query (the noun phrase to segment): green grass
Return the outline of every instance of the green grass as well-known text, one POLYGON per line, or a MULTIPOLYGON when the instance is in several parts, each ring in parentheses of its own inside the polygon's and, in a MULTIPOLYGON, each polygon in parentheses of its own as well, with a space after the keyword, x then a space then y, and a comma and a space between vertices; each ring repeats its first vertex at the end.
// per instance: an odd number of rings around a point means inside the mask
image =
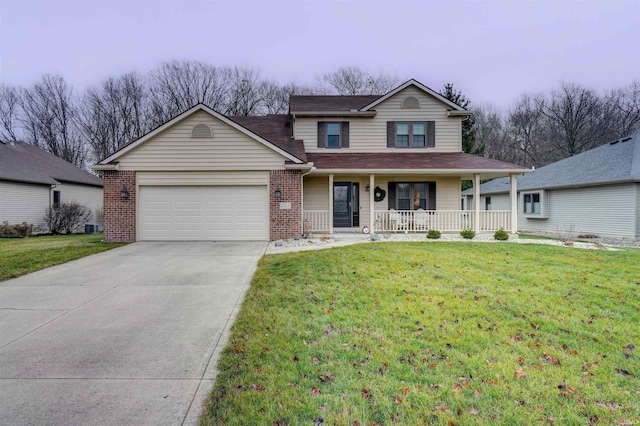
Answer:
POLYGON ((314 421, 332 425, 429 424, 459 425, 488 424, 623 424, 640 423, 640 251, 591 251, 541 245, 438 243, 372 243, 320 251, 263 256, 218 365, 220 371, 201 422, 205 425, 312 425, 314 421))
POLYGON ((121 246, 126 243, 102 243, 102 234, 48 236, 14 239, 0 239, 0 281, 2 281, 66 262, 121 246))

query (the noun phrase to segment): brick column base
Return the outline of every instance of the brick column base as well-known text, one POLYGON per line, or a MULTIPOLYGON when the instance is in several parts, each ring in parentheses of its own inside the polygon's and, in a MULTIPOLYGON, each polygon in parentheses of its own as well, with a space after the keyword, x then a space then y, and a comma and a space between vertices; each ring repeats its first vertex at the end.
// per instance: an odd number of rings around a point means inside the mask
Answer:
POLYGON ((269 200, 270 212, 270 240, 289 239, 302 234, 302 180, 301 171, 295 170, 277 170, 270 172, 269 200), (275 190, 280 190, 281 197, 276 199, 275 194, 275 190))
POLYGON ((136 239, 136 171, 105 171, 103 176, 104 186, 103 215, 104 213, 104 241, 109 242, 134 242, 136 239), (125 199, 121 197, 121 191, 124 187, 128 191, 129 197, 125 199))

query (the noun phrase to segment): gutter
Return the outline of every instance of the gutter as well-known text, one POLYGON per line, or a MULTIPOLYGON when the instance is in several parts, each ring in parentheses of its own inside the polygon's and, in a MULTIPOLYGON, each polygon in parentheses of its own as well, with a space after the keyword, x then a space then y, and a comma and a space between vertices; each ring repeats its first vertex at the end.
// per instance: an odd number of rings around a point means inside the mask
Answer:
POLYGON ((301 164, 285 164, 285 169, 288 170, 306 170, 310 173, 313 170, 315 170, 314 163, 312 162, 307 162, 309 163, 301 164))
POLYGON ((447 111, 447 115, 448 117, 467 116, 467 117, 473 115, 473 112, 469 111, 460 111, 449 110, 447 111))
POLYGON ((91 169, 97 171, 118 171, 119 169, 119 163, 115 163, 117 164, 97 164, 90 166, 91 169))

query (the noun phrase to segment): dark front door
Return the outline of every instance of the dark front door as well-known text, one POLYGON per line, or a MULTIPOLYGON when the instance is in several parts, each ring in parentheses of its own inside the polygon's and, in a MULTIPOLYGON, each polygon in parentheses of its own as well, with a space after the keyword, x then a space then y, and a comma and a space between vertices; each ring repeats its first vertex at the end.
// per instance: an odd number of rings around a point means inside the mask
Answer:
POLYGON ((352 201, 351 192, 352 184, 349 182, 335 182, 333 190, 333 227, 352 227, 352 201))

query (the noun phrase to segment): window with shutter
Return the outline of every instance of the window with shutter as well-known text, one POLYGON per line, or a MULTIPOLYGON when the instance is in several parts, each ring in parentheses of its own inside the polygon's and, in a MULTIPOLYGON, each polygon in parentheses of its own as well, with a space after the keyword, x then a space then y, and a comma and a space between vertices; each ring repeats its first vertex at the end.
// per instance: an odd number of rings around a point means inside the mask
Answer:
POLYGON ((389 209, 406 210, 435 210, 435 182, 389 182, 389 209))
POLYGON ((317 144, 318 148, 349 148, 349 122, 318 122, 318 142, 317 144))
POLYGON ((387 147, 394 148, 414 148, 435 147, 435 121, 429 121, 427 122, 387 122, 387 147))

